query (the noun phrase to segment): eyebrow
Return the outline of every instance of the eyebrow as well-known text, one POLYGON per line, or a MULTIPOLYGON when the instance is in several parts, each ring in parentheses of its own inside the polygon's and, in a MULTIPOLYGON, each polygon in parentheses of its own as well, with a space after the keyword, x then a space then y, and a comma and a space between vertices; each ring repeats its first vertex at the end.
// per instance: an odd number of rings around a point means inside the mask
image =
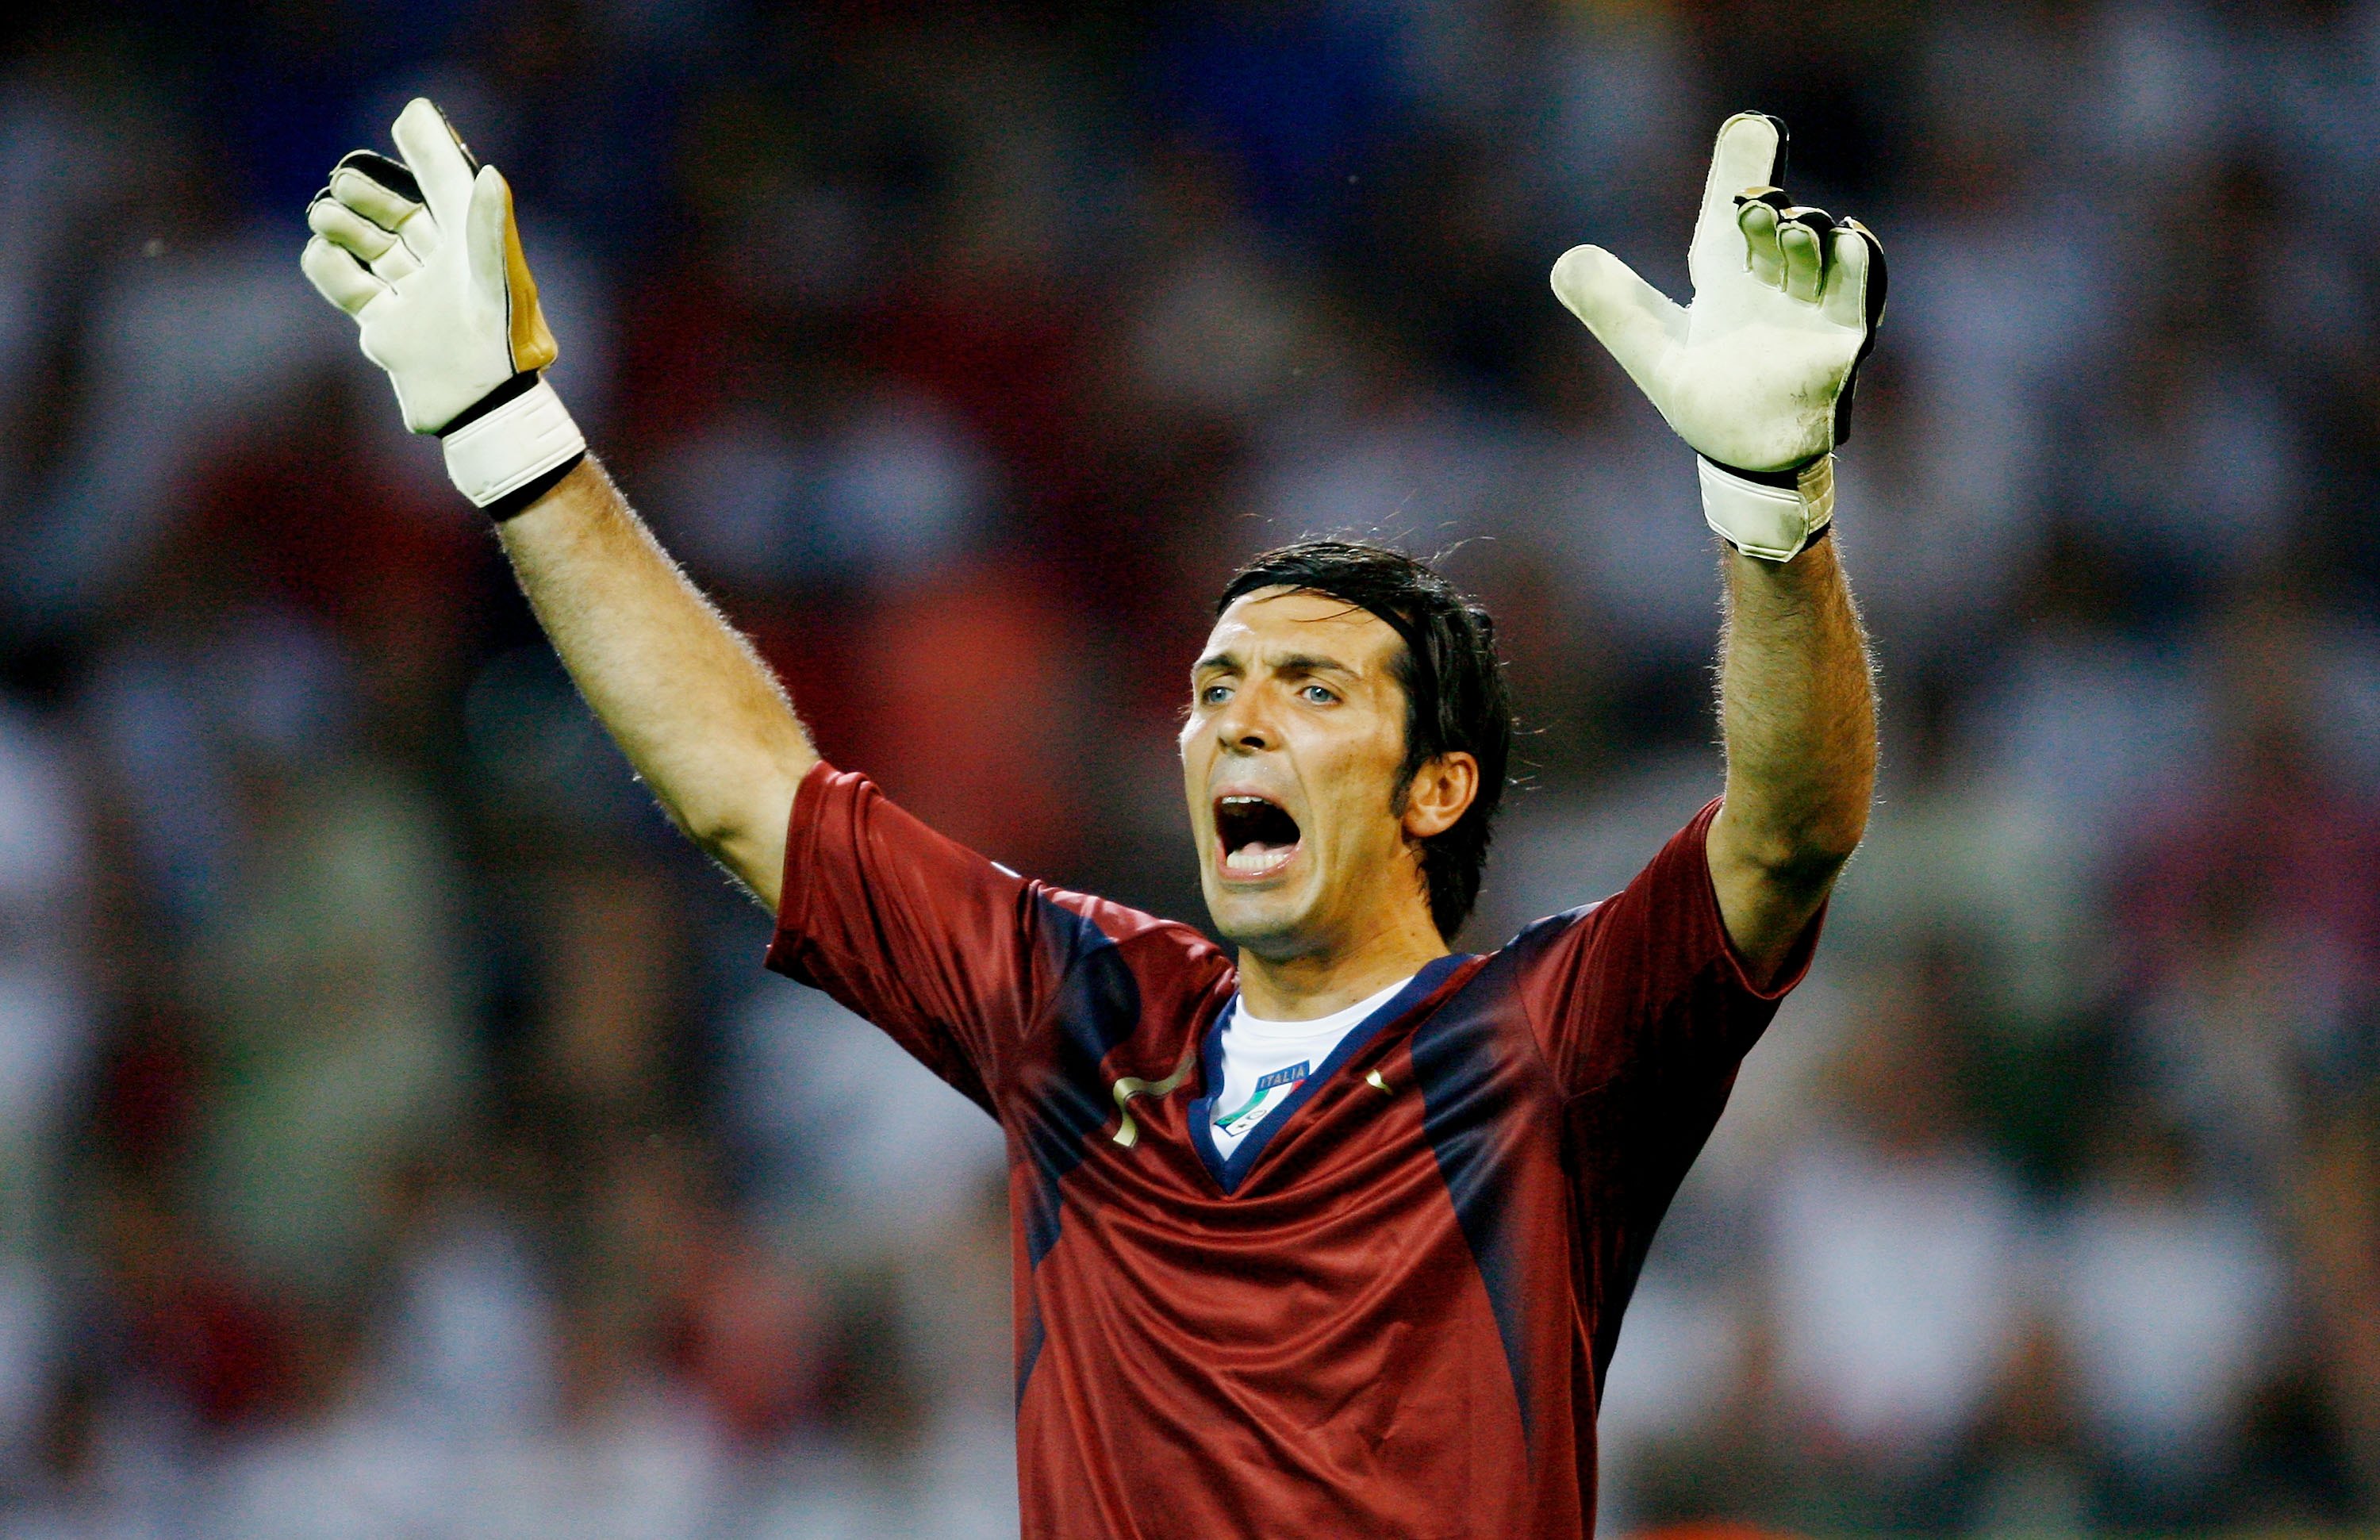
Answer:
MULTIPOLYGON (((1360 671, 1338 660, 1324 655, 1306 653, 1289 653, 1271 660, 1273 672, 1287 674, 1300 674, 1329 672, 1354 677, 1360 677, 1360 671)), ((1193 676, 1212 672, 1245 673, 1245 666, 1238 653, 1227 650, 1204 656, 1193 665, 1193 676)))
POLYGON ((1338 660, 1320 655, 1305 653, 1291 653, 1273 660, 1274 672, 1281 673, 1308 673, 1328 672, 1354 676, 1358 671, 1338 660))

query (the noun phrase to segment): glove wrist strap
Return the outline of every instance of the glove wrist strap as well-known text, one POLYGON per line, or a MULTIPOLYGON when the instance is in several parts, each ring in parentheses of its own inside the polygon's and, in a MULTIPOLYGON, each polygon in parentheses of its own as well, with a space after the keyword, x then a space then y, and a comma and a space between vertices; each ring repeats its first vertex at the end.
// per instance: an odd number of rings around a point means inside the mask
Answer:
POLYGON ((1758 479, 1698 456, 1697 465, 1706 524, 1734 547, 1748 555, 1776 563, 1788 562, 1808 546, 1830 524, 1835 498, 1831 455, 1824 455, 1797 471, 1758 479))
POLYGON ((586 452, 585 439, 550 384, 540 379, 528 388, 441 435, 449 477, 473 505, 486 509, 552 472, 565 467, 586 452))

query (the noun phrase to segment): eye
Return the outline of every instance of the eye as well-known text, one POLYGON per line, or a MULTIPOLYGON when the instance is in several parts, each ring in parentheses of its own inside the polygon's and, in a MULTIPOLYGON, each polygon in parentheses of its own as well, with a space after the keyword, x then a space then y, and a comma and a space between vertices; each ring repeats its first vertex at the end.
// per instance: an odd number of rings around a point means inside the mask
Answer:
POLYGON ((1220 684, 1210 684, 1198 690, 1197 698, 1200 705, 1208 706, 1219 704, 1230 697, 1230 686, 1220 684))
POLYGON ((1310 705, 1323 705, 1335 703, 1338 698, 1334 692, 1321 685, 1310 683, 1299 688, 1299 697, 1310 705))

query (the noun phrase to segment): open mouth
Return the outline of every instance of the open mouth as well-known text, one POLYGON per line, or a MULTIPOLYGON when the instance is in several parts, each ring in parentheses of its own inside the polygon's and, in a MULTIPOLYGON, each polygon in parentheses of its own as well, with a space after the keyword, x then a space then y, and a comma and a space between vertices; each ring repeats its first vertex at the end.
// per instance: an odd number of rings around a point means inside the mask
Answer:
POLYGON ((1226 876, 1260 879, 1281 869, 1294 856, 1302 835, 1294 819, 1277 805, 1257 795, 1228 794, 1215 800, 1214 818, 1222 855, 1221 867, 1226 876))

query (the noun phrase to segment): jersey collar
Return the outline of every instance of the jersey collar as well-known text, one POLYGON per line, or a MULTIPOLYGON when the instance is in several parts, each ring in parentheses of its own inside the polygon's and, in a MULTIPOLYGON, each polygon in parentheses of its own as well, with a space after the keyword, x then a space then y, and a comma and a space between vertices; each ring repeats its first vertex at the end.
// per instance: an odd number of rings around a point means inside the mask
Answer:
POLYGON ((1270 1141, 1327 1079, 1364 1047, 1381 1028, 1411 1011, 1439 988, 1471 954, 1452 953, 1427 963, 1401 990, 1350 1030, 1322 1062, 1278 1106, 1243 1137, 1229 1158, 1222 1156, 1213 1141, 1211 1130, 1212 1103, 1222 1088, 1221 1034, 1240 999, 1236 990, 1218 1012, 1204 1036, 1201 1048, 1203 1093, 1188 1108, 1189 1136, 1203 1163, 1225 1194, 1233 1194, 1270 1141))

